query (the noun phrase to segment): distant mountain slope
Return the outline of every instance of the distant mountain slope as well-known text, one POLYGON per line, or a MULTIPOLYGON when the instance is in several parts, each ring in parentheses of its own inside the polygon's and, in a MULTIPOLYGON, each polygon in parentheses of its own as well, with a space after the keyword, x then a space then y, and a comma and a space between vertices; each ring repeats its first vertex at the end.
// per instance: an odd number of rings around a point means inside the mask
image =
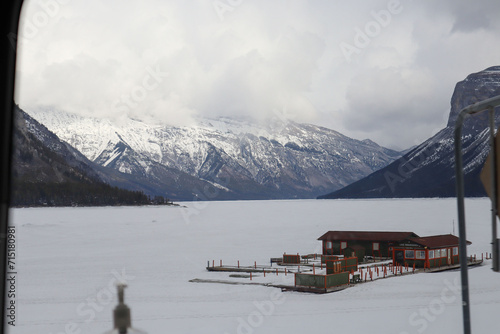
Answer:
MULTIPOLYGON (((400 156, 399 152, 384 148, 369 140, 358 141, 326 128, 308 124, 301 124, 289 121, 271 121, 265 124, 227 118, 199 119, 197 125, 181 127, 148 124, 128 119, 117 124, 105 119, 87 118, 51 110, 31 110, 30 114, 96 163, 153 183, 158 183, 175 171, 182 172, 202 182, 208 182, 212 188, 211 194, 218 193, 209 199, 253 199, 290 198, 313 198, 329 190, 343 187, 385 166, 400 156)), ((207 192, 186 183, 184 188, 202 199, 207 192)), ((163 185, 159 184, 155 191, 163 190, 163 185)))
MULTIPOLYGON (((465 107, 474 103, 500 94, 500 66, 495 66, 480 72, 471 74, 464 80, 456 85, 451 101, 451 109, 447 126, 437 134, 389 165, 344 188, 317 198, 381 198, 404 197, 444 197, 455 196, 454 143, 453 135, 455 123, 458 113, 465 107)), ((464 156, 465 186, 466 196, 482 196, 486 195, 478 176, 489 152, 488 137, 488 117, 487 113, 467 118, 464 124, 462 141, 464 156)), ((500 125, 500 116, 496 113, 496 125, 500 125)))
POLYGON ((111 186, 103 182, 98 175, 86 161, 87 159, 57 137, 15 106, 14 150, 13 155, 13 187, 12 206, 62 206, 125 205, 151 204, 150 199, 143 192, 122 190, 111 186))
MULTIPOLYGON (((154 171, 159 179, 154 179, 140 174, 132 175, 106 166, 102 166, 91 161, 77 150, 50 131, 44 126, 16 106, 16 122, 14 166, 14 176, 23 182, 37 182, 50 183, 73 182, 78 179, 87 182, 101 182, 110 186, 135 191, 143 192, 147 195, 154 197, 158 196, 178 200, 184 199, 191 200, 205 189, 211 187, 210 183, 202 181, 176 169, 172 169, 150 161, 143 161, 142 165, 149 169, 154 171)), ((229 198, 226 191, 220 190, 221 198, 229 198)))

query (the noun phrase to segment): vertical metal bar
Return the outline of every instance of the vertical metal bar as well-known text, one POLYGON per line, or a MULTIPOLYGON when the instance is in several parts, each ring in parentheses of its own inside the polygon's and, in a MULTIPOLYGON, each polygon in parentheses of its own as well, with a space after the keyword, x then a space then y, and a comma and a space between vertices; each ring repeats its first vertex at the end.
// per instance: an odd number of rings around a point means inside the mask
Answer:
POLYGON ((464 195, 464 181, 462 151, 461 139, 463 122, 468 114, 465 110, 462 110, 457 117, 454 134, 455 146, 455 161, 456 183, 458 214, 459 238, 459 253, 461 277, 462 299, 463 322, 464 330, 464 334, 471 334, 470 306, 469 297, 468 269, 467 262, 466 236, 464 195))
POLYGON ((489 111, 490 142, 491 172, 492 187, 491 194, 492 227, 492 243, 493 271, 499 272, 498 255, 497 224, 498 202, 497 203, 498 194, 497 187, 498 189, 497 170, 496 145, 495 134, 495 121, 494 108, 490 106, 489 111))

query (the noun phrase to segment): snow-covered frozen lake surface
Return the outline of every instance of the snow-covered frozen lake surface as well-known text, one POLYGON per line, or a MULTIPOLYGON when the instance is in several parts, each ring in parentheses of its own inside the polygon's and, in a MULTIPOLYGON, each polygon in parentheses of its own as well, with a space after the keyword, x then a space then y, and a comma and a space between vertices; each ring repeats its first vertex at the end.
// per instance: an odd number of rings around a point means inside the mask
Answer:
MULTIPOLYGON (((16 327, 9 326, 10 334, 103 333, 112 328, 112 311, 116 304, 115 278, 127 281, 125 301, 132 309, 132 326, 150 334, 179 333, 301 333, 324 332, 357 333, 462 333, 461 296, 458 288, 459 272, 426 273, 389 278, 357 285, 339 292, 321 295, 289 292, 262 286, 190 283, 190 279, 227 279, 228 274, 206 272, 207 261, 223 259, 224 264, 268 264, 270 257, 279 257, 284 253, 320 253, 318 237, 328 230, 391 230, 412 231, 422 236, 458 232, 455 199, 408 199, 404 200, 321 200, 215 202, 181 203, 188 208, 170 207, 65 208, 17 209, 11 211, 12 224, 16 226, 17 266, 16 327)), ((472 330, 476 333, 498 333, 497 319, 500 309, 500 275, 491 271, 491 262, 487 260, 483 266, 470 269, 472 330)), ((491 227, 489 199, 471 199, 466 201, 467 237, 473 243, 468 248, 469 254, 490 252, 491 227)), ((266 279, 293 284, 293 275, 272 277, 266 279)), ((248 278, 229 278, 238 282, 249 282, 248 278)), ((263 281, 264 277, 254 277, 253 282, 263 281)))

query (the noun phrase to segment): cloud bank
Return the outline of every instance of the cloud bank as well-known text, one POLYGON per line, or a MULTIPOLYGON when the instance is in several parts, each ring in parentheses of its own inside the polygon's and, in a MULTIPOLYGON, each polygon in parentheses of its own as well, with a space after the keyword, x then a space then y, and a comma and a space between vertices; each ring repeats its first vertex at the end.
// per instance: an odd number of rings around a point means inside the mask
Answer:
POLYGON ((25 2, 19 37, 16 100, 24 109, 50 107, 80 114, 111 118, 130 117, 179 125, 190 124, 195 117, 238 116, 264 119, 277 116, 326 126, 358 139, 369 138, 388 147, 407 148, 426 139, 445 125, 451 96, 456 83, 470 73, 498 64, 497 54, 500 48, 500 5, 495 1, 414 1, 406 0, 372 1, 368 3, 294 0, 260 1, 238 0, 200 1, 147 0, 139 2, 117 1, 95 1, 44 0, 25 2))

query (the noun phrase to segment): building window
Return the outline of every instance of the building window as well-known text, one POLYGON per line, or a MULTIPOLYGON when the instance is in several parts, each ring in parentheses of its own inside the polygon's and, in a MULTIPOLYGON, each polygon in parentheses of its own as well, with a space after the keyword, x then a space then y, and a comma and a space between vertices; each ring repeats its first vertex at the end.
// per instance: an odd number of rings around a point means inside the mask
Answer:
POLYGON ((377 242, 373 242, 373 251, 379 251, 379 243, 377 242))
POLYGON ((425 251, 416 251, 416 259, 425 259, 425 251))
POLYGON ((430 250, 428 254, 429 254, 429 259, 433 259, 435 258, 435 254, 434 250, 430 250))
POLYGON ((414 259, 414 250, 406 250, 405 253, 405 258, 408 259, 414 259))
POLYGON ((440 258, 441 256, 441 250, 439 249, 437 249, 433 252, 435 252, 435 258, 440 258))
POLYGON ((343 249, 347 248, 347 242, 346 241, 342 241, 340 244, 340 248, 343 249))
POLYGON ((325 241, 324 246, 325 244, 324 254, 327 255, 333 255, 333 242, 331 241, 325 241))
POLYGON ((458 247, 454 247, 453 250, 453 254, 454 256, 458 255, 458 247))

